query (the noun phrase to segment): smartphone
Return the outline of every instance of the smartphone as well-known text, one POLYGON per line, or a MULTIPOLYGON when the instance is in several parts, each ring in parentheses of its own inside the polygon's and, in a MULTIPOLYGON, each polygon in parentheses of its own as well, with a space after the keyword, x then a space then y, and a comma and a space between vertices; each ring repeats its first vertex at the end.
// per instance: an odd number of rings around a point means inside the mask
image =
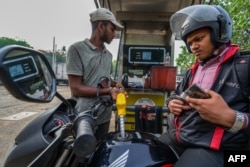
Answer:
POLYGON ((201 88, 197 85, 195 84, 193 84, 193 85, 186 90, 185 89, 185 94, 193 98, 207 99, 212 97, 208 94, 201 88))

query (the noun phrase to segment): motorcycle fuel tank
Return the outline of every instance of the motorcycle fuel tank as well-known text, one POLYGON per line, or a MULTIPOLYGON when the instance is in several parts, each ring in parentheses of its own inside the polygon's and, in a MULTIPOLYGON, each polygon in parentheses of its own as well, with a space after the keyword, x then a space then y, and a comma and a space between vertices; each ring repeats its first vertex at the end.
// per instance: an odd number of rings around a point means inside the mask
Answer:
POLYGON ((174 164, 178 160, 171 148, 161 143, 157 139, 157 137, 151 134, 140 132, 134 132, 126 132, 126 136, 123 140, 120 136, 120 132, 113 132, 108 134, 104 140, 99 143, 95 152, 91 158, 90 162, 91 162, 89 166, 102 167, 115 167, 117 166, 122 167, 155 166, 159 167, 161 166, 174 164))

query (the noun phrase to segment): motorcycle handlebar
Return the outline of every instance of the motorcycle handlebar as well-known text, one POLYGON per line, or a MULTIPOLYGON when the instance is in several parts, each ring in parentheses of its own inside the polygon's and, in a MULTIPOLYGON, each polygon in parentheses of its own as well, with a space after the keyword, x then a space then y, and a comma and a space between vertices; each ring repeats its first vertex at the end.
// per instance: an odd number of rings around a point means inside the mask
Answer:
POLYGON ((90 113, 83 113, 78 115, 73 124, 73 128, 75 135, 75 141, 73 146, 73 150, 75 154, 79 157, 85 157, 94 152, 96 145, 96 138, 95 138, 93 130, 95 126, 95 122, 94 119, 90 113))
MULTIPOLYGON (((74 121, 73 125, 73 129, 75 136, 75 141, 73 146, 73 150, 75 154, 79 157, 85 157, 94 152, 96 146, 96 142, 97 142, 93 131, 95 127, 95 121, 91 113, 92 112, 85 112, 79 114, 74 121)), ((126 110, 134 111, 139 107, 144 107, 137 105, 130 105, 132 106, 127 105, 126 108, 126 110)), ((152 106, 161 109, 162 112, 169 112, 168 107, 164 106, 152 106)), ((113 104, 113 110, 117 110, 117 108, 115 104, 113 104)))

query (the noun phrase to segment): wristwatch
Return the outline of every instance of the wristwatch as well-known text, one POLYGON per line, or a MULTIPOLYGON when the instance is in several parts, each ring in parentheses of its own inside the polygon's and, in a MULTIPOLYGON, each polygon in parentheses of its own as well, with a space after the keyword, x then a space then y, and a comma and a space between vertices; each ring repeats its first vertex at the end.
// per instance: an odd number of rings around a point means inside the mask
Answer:
POLYGON ((232 133, 235 133, 242 129, 242 128, 244 124, 245 118, 245 114, 238 111, 236 111, 236 116, 235 121, 233 125, 230 129, 226 130, 232 133))

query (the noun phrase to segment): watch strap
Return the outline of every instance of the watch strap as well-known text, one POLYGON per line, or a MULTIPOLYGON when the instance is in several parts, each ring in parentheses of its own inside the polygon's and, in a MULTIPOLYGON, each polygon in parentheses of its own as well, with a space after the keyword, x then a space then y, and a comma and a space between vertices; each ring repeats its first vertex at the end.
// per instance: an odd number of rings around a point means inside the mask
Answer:
POLYGON ((242 129, 242 128, 244 124, 245 118, 245 114, 241 112, 237 111, 236 110, 236 115, 235 120, 233 125, 230 129, 226 130, 232 133, 235 133, 242 129))

